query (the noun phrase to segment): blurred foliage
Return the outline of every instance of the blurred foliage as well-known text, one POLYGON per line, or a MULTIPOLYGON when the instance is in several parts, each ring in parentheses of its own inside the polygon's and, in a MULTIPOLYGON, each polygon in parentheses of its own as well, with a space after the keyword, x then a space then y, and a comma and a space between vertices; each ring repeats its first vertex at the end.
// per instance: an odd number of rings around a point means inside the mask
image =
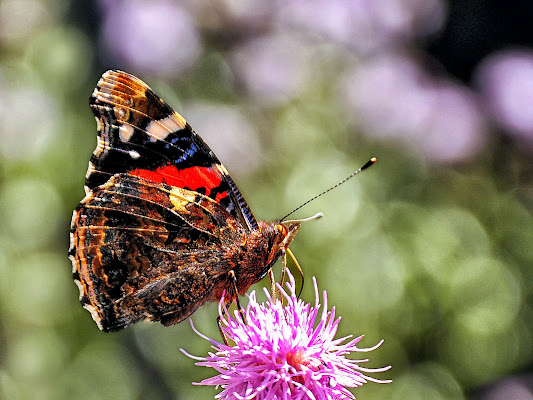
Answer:
MULTIPOLYGON (((439 103, 432 115, 441 115, 442 133, 424 124, 423 137, 379 132, 377 122, 390 119, 380 106, 390 93, 377 85, 372 102, 375 114, 350 102, 349 81, 374 58, 360 49, 364 43, 347 24, 344 31, 311 31, 285 9, 301 5, 299 1, 266 5, 261 2, 206 2, 159 0, 154 2, 27 0, 1 0, 0 5, 0 399, 211 399, 215 394, 212 388, 191 386, 210 374, 180 352, 181 347, 198 357, 207 353, 210 345, 192 332, 188 322, 166 328, 160 325, 141 323, 114 334, 101 333, 79 302, 66 253, 71 212, 83 196, 84 173, 95 145, 96 127, 87 100, 100 74, 108 68, 119 68, 137 74, 186 117, 213 148, 230 171, 259 219, 276 219, 362 165, 370 156, 378 156, 378 163, 362 175, 302 209, 294 217, 306 217, 322 210, 326 218, 303 225, 291 249, 297 256, 307 278, 302 297, 313 301, 310 277, 314 275, 343 319, 340 335, 365 334, 364 347, 385 339, 384 345, 370 355, 372 366, 393 365, 385 375, 395 381, 388 385, 369 384, 354 391, 359 399, 444 399, 483 398, 484 388, 514 374, 532 377, 533 189, 531 175, 533 141, 522 131, 518 137, 496 118, 475 89, 436 68, 427 72, 476 98, 473 109, 484 122, 472 138, 475 144, 456 153, 437 152, 465 137, 447 117, 461 111, 439 103), (173 57, 180 51, 189 52, 187 58, 173 57), (427 138, 433 147, 427 152, 427 138)), ((437 34, 435 29, 398 33, 417 65, 427 61, 420 37, 437 34)), ((444 25, 447 4, 434 0, 428 9, 411 4, 406 12, 415 24, 437 14, 444 25)), ((194 322, 201 332, 217 338, 216 305, 210 304, 195 313, 194 322)), ((383 45, 391 37, 383 34, 371 54, 393 52, 394 47, 383 45)), ((395 97, 391 109, 407 110, 405 102, 411 101, 406 91, 405 98, 395 97)), ((322 12, 333 11, 340 2, 322 2, 322 12)), ((425 103, 413 105, 415 111, 424 109, 425 103)), ((265 281, 253 287, 261 291, 265 281)))

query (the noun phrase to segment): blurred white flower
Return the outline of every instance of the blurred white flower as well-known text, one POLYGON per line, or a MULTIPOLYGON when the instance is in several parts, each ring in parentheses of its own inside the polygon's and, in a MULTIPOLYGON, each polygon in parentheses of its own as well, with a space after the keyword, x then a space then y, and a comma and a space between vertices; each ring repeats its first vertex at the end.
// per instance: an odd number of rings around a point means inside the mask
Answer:
POLYGON ((28 88, 4 89, 0 88, 0 155, 9 160, 29 160, 34 159, 53 146, 54 141, 60 133, 61 119, 61 114, 55 101, 49 94, 40 89, 28 88))
POLYGON ((24 46, 26 40, 43 33, 47 28, 55 22, 54 18, 58 12, 54 2, 44 3, 46 2, 35 0, 27 0, 23 1, 13 0, 5 0, 0 2, 0 42, 5 45, 16 47, 24 46))

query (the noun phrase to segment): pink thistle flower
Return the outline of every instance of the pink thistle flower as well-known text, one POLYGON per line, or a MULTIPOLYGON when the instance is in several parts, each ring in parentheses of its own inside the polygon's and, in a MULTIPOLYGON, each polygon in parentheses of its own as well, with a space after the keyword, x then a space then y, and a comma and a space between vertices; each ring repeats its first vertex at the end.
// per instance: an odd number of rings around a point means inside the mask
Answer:
POLYGON ((214 368, 220 374, 194 384, 201 385, 212 385, 225 389, 214 397, 222 400, 239 399, 276 400, 355 399, 354 395, 346 388, 360 386, 368 382, 387 383, 391 380, 378 380, 365 374, 386 371, 391 367, 375 368, 364 368, 359 365, 369 359, 352 360, 343 356, 352 352, 369 352, 379 347, 383 341, 370 348, 358 348, 357 344, 363 335, 346 342, 351 336, 334 339, 341 318, 335 318, 335 307, 327 312, 327 292, 323 293, 324 306, 320 314, 319 294, 316 281, 313 277, 316 304, 312 306, 297 298, 294 278, 289 271, 288 293, 278 284, 278 289, 286 301, 285 305, 271 297, 266 289, 267 299, 266 303, 257 303, 255 290, 250 293, 248 305, 244 311, 245 322, 237 310, 232 317, 227 311, 222 298, 219 307, 222 331, 232 346, 211 339, 197 331, 191 321, 191 326, 196 333, 210 342, 215 352, 210 352, 208 357, 194 357, 182 350, 188 356, 199 361, 196 365, 214 368))

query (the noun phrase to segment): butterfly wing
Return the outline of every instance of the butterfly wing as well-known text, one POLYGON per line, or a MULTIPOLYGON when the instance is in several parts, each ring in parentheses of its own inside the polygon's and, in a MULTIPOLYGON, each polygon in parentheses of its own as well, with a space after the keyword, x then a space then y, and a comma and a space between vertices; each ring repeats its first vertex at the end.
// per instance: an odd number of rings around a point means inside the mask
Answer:
POLYGON ((85 184, 86 195, 73 214, 69 255, 73 263, 73 274, 80 290, 80 300, 104 331, 118 330, 140 319, 147 319, 169 324, 181 321, 226 285, 223 281, 236 265, 240 246, 246 241, 246 233, 257 230, 257 222, 227 171, 213 153, 186 121, 139 79, 124 72, 110 71, 104 73, 90 99, 91 108, 96 117, 98 131, 97 146, 91 158, 85 184))
POLYGON ((245 241, 246 233, 243 227, 217 202, 200 193, 124 174, 116 174, 84 199, 74 212, 70 254, 73 264, 74 278, 80 289, 80 299, 84 307, 89 310, 100 328, 105 331, 115 331, 142 319, 160 321, 166 325, 179 322, 190 315, 211 296, 214 288, 225 285, 229 270, 235 267, 236 261, 231 257, 239 252, 238 246, 245 241))
POLYGON ((111 70, 103 74, 90 99, 90 104, 97 121, 98 129, 98 144, 90 160, 86 183, 86 191, 92 190, 105 182, 115 173, 127 173, 151 180, 202 193, 219 203, 249 230, 257 229, 257 223, 245 200, 225 168, 207 145, 182 117, 167 104, 141 80, 124 72, 111 70))

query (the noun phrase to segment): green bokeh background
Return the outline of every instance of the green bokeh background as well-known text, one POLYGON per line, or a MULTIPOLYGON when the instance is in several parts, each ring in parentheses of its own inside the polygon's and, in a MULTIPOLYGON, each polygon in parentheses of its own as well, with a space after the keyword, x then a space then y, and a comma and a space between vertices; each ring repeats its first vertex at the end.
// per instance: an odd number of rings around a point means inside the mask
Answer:
MULTIPOLYGON (((294 100, 267 110, 255 107, 226 79, 223 41, 211 36, 200 59, 182 75, 169 79, 147 74, 140 76, 187 117, 181 105, 201 100, 240 109, 257 131, 260 149, 254 161, 259 168, 238 167, 240 161, 223 157, 224 148, 213 147, 233 175, 258 219, 275 219, 353 171, 373 155, 379 162, 360 176, 299 211, 296 217, 306 217, 322 210, 326 217, 303 226, 291 247, 308 278, 302 296, 307 302, 315 299, 309 277, 317 276, 319 287, 328 291, 329 301, 343 318, 339 335, 366 335, 361 345, 370 346, 385 338, 384 346, 369 354, 369 367, 393 366, 379 377, 395 381, 388 385, 369 384, 354 391, 359 399, 464 399, 485 385, 512 374, 530 373, 533 364, 532 331, 533 234, 531 170, 531 158, 497 134, 477 157, 454 164, 435 164, 408 148, 362 136, 338 107, 338 86, 332 85, 346 60, 324 56, 323 62, 306 66, 319 77, 294 100)), ((72 21, 75 3, 37 0, 27 3, 44 9, 34 22, 0 41, 0 338, 0 399, 212 399, 215 389, 190 385, 213 374, 179 352, 180 347, 199 357, 206 354, 210 345, 193 333, 188 322, 166 328, 158 324, 141 323, 114 334, 101 333, 79 302, 67 254, 71 212, 83 196, 83 184, 87 163, 95 145, 96 127, 87 100, 102 72, 109 67, 124 67, 103 59, 94 33, 72 21)), ((206 305, 194 315, 195 326, 206 335, 217 338, 216 305, 206 305)), ((253 287, 260 290, 266 280, 253 287)))

